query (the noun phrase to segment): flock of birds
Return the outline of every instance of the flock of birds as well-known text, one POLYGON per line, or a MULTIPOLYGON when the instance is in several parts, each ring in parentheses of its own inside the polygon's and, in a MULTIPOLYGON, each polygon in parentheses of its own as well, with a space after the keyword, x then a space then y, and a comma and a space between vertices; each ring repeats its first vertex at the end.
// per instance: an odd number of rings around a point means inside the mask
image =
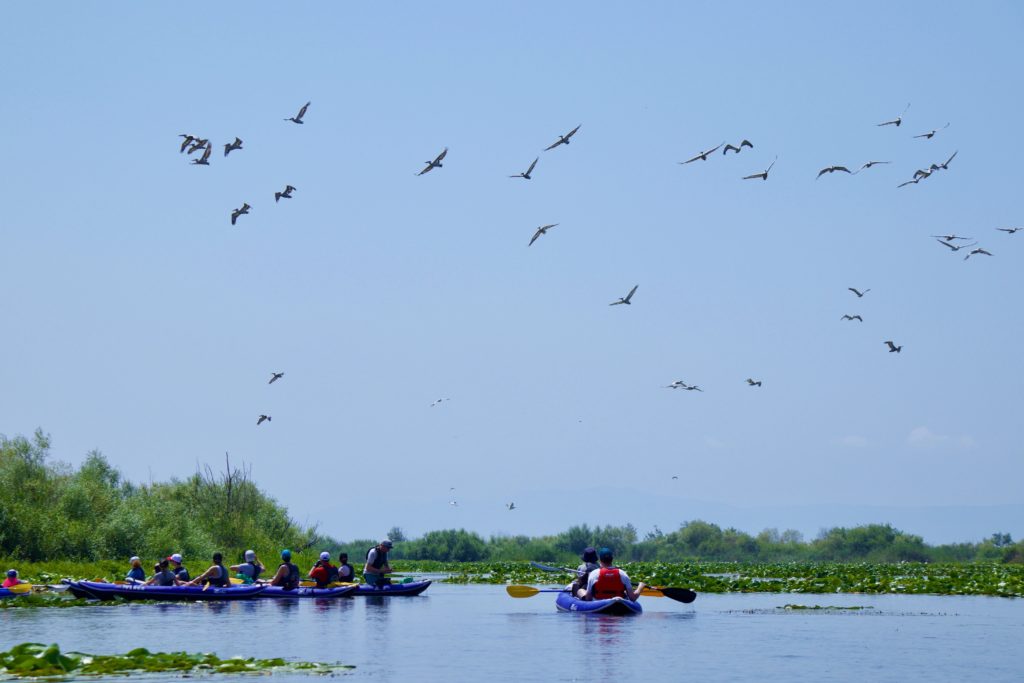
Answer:
MULTIPOLYGON (((182 141, 178 152, 191 156, 197 152, 201 155, 191 160, 191 165, 208 166, 214 145, 209 139, 190 134, 181 134, 182 141)), ((931 236, 952 252, 969 249, 964 260, 977 255, 993 256, 991 252, 979 246, 974 238, 951 234, 931 236)), ((722 142, 715 146, 697 153, 679 164, 687 165, 700 161, 706 162, 721 149, 721 156, 738 155, 746 149, 753 150, 755 145, 747 138, 736 144, 722 142)), ((892 164, 890 160, 869 160, 853 170, 847 165, 833 164, 819 170, 815 179, 834 174, 856 175, 875 166, 892 164)), ((910 180, 900 183, 898 188, 917 184, 938 172, 948 170, 959 151, 954 151, 945 161, 915 170, 910 180)), ((449 149, 445 148, 432 159, 424 162, 425 166, 414 175, 421 176, 443 167, 449 149)), ((562 146, 568 146, 582 126, 578 125, 544 148, 544 153, 562 146)), ((742 180, 759 179, 766 182, 778 159, 777 154, 763 171, 741 176, 742 180)), ((696 392, 704 392, 700 386, 676 379, 664 388, 696 392)), ((531 180, 541 156, 537 156, 525 171, 508 176, 509 178, 531 180)), ((312 102, 305 102, 295 115, 282 120, 302 125, 312 102)), ((611 302, 608 306, 631 305, 639 285, 634 285, 627 294, 611 302)), ((527 245, 531 246, 559 223, 537 226, 527 245)), ((244 201, 242 205, 230 213, 231 224, 235 226, 240 217, 249 214, 252 206, 244 201)), ((878 127, 900 127, 910 106, 909 102, 905 109, 895 118, 878 123, 878 127)), ((243 150, 243 141, 236 136, 234 140, 223 145, 223 154, 226 159, 233 151, 243 150)), ((274 193, 275 204, 282 199, 291 199, 296 188, 288 183, 283 190, 274 193)), ((940 132, 948 128, 950 122, 941 127, 911 137, 915 139, 931 140, 940 132)), ((864 323, 863 315, 847 313, 841 316, 840 321, 864 323)), ((900 353, 903 347, 892 340, 882 341, 890 353, 900 353)), ((848 287, 858 300, 872 290, 848 287)), ((996 229, 1011 235, 1024 230, 1024 226, 996 229)), ((747 377, 746 384, 750 387, 762 388, 763 381, 747 377)), ((272 384, 284 376, 284 372, 273 372, 268 384, 272 384)), ((257 426, 272 419, 270 415, 260 414, 257 420, 257 426)), ((430 407, 439 406, 450 398, 440 398, 430 403, 430 407)), ((453 487, 450 491, 450 506, 457 507, 453 487)), ((509 511, 517 509, 513 501, 505 505, 509 511)))

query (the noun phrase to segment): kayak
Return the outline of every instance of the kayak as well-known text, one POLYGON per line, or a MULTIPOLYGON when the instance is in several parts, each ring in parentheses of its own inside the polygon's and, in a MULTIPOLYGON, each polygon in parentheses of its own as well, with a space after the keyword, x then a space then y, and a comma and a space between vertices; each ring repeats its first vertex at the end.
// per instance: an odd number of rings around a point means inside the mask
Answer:
POLYGON ((589 613, 612 615, 637 615, 642 614, 642 607, 638 602, 619 597, 609 599, 585 601, 572 596, 567 592, 561 592, 556 599, 556 608, 560 611, 566 612, 589 613))
POLYGON ((24 592, 14 592, 9 589, 5 588, 0 588, 0 599, 6 598, 13 597, 24 594, 24 592))
POLYGON ((267 588, 262 585, 234 586, 226 588, 191 586, 159 586, 139 584, 117 584, 88 581, 67 581, 69 589, 75 597, 88 599, 111 600, 119 597, 128 600, 193 601, 214 601, 246 599, 255 597, 267 588))
POLYGON ((418 595, 425 591, 433 581, 430 580, 424 580, 405 583, 397 583, 374 587, 366 584, 359 584, 352 595, 365 596, 413 596, 418 595))
POLYGON ((356 584, 342 586, 325 588, 307 587, 301 587, 291 590, 286 590, 278 586, 268 586, 258 596, 264 598, 336 598, 348 595, 353 593, 360 587, 356 584))

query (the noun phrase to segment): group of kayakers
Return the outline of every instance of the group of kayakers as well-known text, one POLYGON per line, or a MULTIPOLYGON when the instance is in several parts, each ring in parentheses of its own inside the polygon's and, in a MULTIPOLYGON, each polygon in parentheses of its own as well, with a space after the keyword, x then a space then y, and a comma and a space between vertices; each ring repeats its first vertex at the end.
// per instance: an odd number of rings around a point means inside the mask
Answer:
MULTIPOLYGON (((225 567, 222 553, 217 552, 212 555, 212 564, 206 571, 193 579, 184 565, 182 555, 176 552, 154 564, 152 575, 148 579, 138 556, 130 557, 130 568, 125 578, 130 581, 159 586, 185 586, 209 585, 215 587, 226 587, 234 583, 249 584, 260 582, 290 590, 298 588, 303 579, 300 568, 292 562, 292 552, 286 548, 280 552, 280 564, 271 578, 262 578, 268 571, 253 549, 244 552, 244 562, 225 567)), ((330 552, 324 551, 311 569, 306 573, 306 577, 315 582, 317 588, 325 588, 334 583, 357 583, 358 579, 345 551, 338 554, 338 565, 333 564, 330 552)), ((386 575, 393 571, 388 560, 388 554, 394 543, 389 539, 384 539, 368 550, 364 570, 364 579, 367 584, 375 586, 390 583, 386 575)), ((11 569, 8 573, 8 581, 17 581, 17 572, 11 569)))
POLYGON ((593 547, 586 547, 581 556, 582 562, 577 569, 577 578, 567 588, 573 596, 583 600, 601 600, 620 597, 633 601, 638 599, 645 586, 643 582, 638 583, 635 591, 628 575, 622 570, 614 566, 613 550, 605 546, 596 551, 593 547))

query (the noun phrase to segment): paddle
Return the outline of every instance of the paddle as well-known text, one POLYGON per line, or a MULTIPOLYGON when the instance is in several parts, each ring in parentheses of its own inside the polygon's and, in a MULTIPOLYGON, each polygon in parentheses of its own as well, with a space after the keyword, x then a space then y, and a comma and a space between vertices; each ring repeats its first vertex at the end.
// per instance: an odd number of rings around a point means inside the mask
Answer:
POLYGON ((20 594, 27 593, 31 592, 33 587, 32 584, 26 583, 20 583, 9 587, 8 590, 13 593, 20 594))
MULTIPOLYGON (((691 603, 696 599, 696 593, 689 589, 670 587, 646 587, 640 594, 652 597, 659 597, 663 596, 686 604, 691 603)), ((554 572, 568 572, 576 574, 581 573, 575 569, 555 567, 531 561, 530 565, 543 571, 554 572)), ((520 597, 530 597, 525 595, 520 597)))
MULTIPOLYGON (((539 589, 531 586, 519 585, 506 586, 506 590, 511 597, 518 598, 525 598, 532 597, 539 593, 560 593, 569 592, 565 589, 539 589)), ((664 589, 653 589, 645 587, 640 595, 648 597, 665 597, 664 589)), ((684 589, 669 589, 672 590, 686 590, 684 589)))

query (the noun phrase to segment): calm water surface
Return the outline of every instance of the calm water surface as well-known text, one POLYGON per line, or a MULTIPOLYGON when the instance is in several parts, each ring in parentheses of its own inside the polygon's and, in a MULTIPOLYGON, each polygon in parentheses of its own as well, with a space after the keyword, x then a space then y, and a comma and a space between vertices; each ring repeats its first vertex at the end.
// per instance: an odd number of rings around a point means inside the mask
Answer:
MULTIPOLYGON (((466 586, 433 584, 424 595, 412 598, 356 598, 327 601, 256 601, 214 604, 133 604, 79 608, 0 611, 0 644, 5 649, 23 641, 58 642, 63 649, 117 654, 139 646, 156 651, 212 651, 222 656, 240 655, 343 662, 358 667, 344 678, 384 681, 538 680, 563 681, 605 680, 780 681, 1023 681, 1024 600, 976 597, 760 594, 702 595, 690 606, 664 599, 643 598, 644 616, 627 618, 556 613, 551 593, 521 600, 508 597, 501 586, 466 586), (855 612, 802 612, 776 609, 788 603, 841 606, 864 605, 874 609, 855 612)), ((280 675, 275 680, 317 680, 308 676, 280 675)))

